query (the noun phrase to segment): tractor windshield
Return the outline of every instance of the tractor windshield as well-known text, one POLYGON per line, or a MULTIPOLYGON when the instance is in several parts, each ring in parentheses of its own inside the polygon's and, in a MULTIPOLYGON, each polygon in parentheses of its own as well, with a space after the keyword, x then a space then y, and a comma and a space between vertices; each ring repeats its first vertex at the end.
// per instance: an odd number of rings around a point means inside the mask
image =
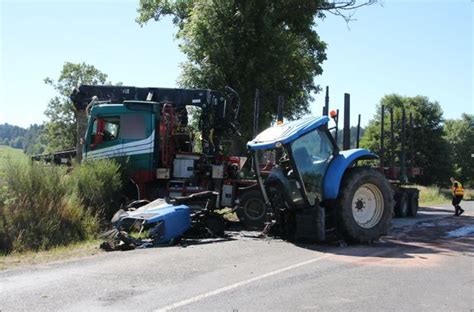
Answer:
POLYGON ((291 151, 293 159, 304 185, 304 188, 310 205, 315 205, 317 197, 321 201, 323 192, 323 180, 326 169, 333 154, 333 145, 328 136, 326 131, 320 129, 316 129, 302 136, 291 143, 291 151))

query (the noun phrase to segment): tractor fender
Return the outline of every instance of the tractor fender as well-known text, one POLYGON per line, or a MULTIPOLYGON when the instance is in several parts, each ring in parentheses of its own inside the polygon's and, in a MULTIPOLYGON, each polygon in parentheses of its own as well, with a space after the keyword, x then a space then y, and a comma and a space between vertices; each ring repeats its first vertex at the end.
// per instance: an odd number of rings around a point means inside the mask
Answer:
POLYGON ((324 180, 324 197, 326 200, 337 199, 342 179, 346 171, 351 165, 354 161, 359 160, 376 159, 379 157, 366 149, 349 149, 351 150, 340 151, 338 155, 331 161, 325 175, 324 180))

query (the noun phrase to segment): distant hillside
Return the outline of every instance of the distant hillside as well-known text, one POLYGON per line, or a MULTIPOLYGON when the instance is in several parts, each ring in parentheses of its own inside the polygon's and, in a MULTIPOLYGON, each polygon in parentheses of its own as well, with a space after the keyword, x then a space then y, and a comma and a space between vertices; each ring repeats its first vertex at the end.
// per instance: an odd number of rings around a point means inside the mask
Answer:
POLYGON ((28 154, 39 154, 44 152, 46 144, 45 137, 41 134, 45 126, 34 124, 27 128, 26 129, 21 127, 12 125, 6 123, 0 126, 0 145, 9 146, 15 148, 20 149, 24 151, 28 154))

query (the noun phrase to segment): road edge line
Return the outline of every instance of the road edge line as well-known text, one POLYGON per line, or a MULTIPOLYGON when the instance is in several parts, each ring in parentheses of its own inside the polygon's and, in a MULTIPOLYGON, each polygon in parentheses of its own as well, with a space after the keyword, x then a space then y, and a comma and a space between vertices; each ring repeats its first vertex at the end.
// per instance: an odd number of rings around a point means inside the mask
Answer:
POLYGON ((153 311, 156 312, 163 312, 173 310, 201 300, 210 297, 220 294, 251 283, 260 280, 303 266, 322 260, 332 256, 333 255, 324 255, 324 256, 317 258, 312 259, 298 263, 279 269, 245 280, 234 283, 196 296, 176 302, 172 304, 165 306, 153 311))

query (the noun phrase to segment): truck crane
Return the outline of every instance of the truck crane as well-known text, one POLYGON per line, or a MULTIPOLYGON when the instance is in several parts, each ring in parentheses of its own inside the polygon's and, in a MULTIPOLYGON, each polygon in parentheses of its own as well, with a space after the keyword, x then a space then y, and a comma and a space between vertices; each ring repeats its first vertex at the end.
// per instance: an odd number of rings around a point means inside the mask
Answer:
POLYGON ((256 180, 243 178, 242 169, 247 157, 225 155, 222 148, 223 138, 240 136, 238 122, 240 103, 239 94, 228 86, 223 92, 205 89, 144 88, 123 86, 83 85, 73 90, 70 97, 76 109, 80 111, 86 111, 88 118, 86 134, 83 139, 83 159, 87 160, 109 158, 122 162, 130 181, 126 196, 130 199, 145 199, 149 200, 168 197, 172 198, 185 196, 206 191, 215 191, 219 194, 216 207, 235 207, 246 203, 241 201, 255 201, 258 196, 256 180), (198 135, 202 136, 200 152, 196 146, 193 133, 188 125, 188 107, 200 108, 198 135))

